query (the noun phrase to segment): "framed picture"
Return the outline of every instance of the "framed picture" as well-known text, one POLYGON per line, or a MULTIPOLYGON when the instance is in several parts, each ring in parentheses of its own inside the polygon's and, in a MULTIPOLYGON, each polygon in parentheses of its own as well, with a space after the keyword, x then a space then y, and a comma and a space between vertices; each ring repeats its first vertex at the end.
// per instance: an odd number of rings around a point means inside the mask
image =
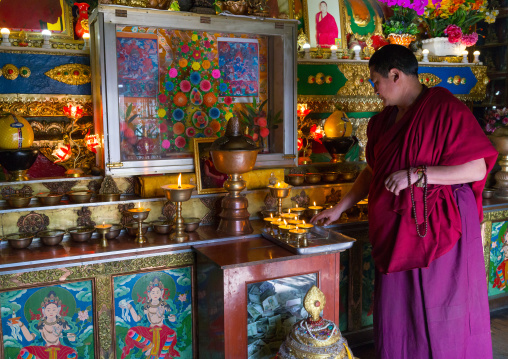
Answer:
POLYGON ((68 282, 57 285, 17 289, 0 293, 2 346, 0 353, 4 359, 31 358, 78 358, 89 359, 98 358, 96 351, 99 346, 95 345, 97 333, 93 289, 94 285, 91 279, 83 281, 68 282))
POLYGON ((57 38, 63 40, 74 40, 72 9, 65 0, 26 0, 22 2, 25 9, 31 9, 28 11, 23 11, 20 17, 20 12, 19 3, 15 1, 0 1, 0 28, 8 28, 11 32, 11 36, 15 38, 20 31, 24 31, 30 38, 42 38, 41 32, 46 29, 52 31, 52 38, 57 38))
POLYGON ((311 48, 315 50, 318 45, 322 48, 330 48, 333 44, 340 48, 346 45, 345 30, 345 13, 343 0, 303 0, 303 9, 306 33, 308 37, 311 48))
POLYGON ((226 192, 223 187, 224 183, 227 179, 227 175, 216 170, 210 155, 210 148, 212 144, 217 138, 196 138, 194 141, 194 160, 198 194, 215 193, 226 192))
POLYGON ((114 276, 112 281, 114 296, 114 318, 116 358, 139 358, 143 357, 158 358, 176 357, 193 358, 193 342, 192 281, 193 275, 192 266, 182 267, 114 276))
POLYGON ((498 212, 489 212, 485 213, 482 225, 482 233, 484 249, 484 255, 488 284, 488 293, 489 297, 501 294, 508 294, 508 211, 500 211, 498 212))

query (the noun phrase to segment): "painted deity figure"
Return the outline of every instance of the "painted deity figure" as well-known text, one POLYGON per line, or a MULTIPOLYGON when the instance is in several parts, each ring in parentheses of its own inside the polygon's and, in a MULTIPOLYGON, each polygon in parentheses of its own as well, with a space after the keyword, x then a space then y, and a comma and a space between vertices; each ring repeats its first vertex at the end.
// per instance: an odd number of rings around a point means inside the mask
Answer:
MULTIPOLYGON (((125 341, 126 345, 123 349, 121 358, 124 359, 134 347, 141 349, 145 354, 147 359, 169 359, 181 356, 174 347, 177 343, 176 332, 163 323, 167 313, 170 314, 170 308, 163 297, 169 295, 169 289, 166 294, 163 283, 158 278, 154 278, 147 287, 147 297, 138 299, 143 303, 143 312, 149 323, 149 327, 137 326, 129 329, 126 336, 125 341)), ((128 304, 128 308, 132 317, 135 322, 139 322, 142 318, 131 304, 128 304)), ((175 315, 169 315, 167 319, 171 322, 177 321, 175 315)))
POLYGON ((494 282, 494 287, 498 287, 500 290, 504 290, 506 287, 506 283, 508 276, 508 229, 503 237, 503 243, 501 248, 501 252, 503 257, 503 259, 496 269, 496 278, 494 282))
MULTIPOLYGON (((70 329, 69 323, 61 317, 62 302, 52 290, 41 304, 42 319, 40 319, 36 326, 40 333, 45 345, 43 346, 29 346, 22 348, 17 358, 22 359, 34 358, 41 359, 74 359, 78 357, 75 350, 67 346, 62 345, 60 340, 63 336, 63 332, 70 329)), ((31 342, 37 338, 36 334, 30 332, 25 325, 21 322, 21 331, 26 340, 31 342)), ((73 333, 68 333, 67 337, 69 341, 75 341, 76 337, 73 333)))
POLYGON ((335 19, 327 10, 327 3, 324 1, 320 1, 320 12, 317 13, 315 18, 316 26, 316 39, 317 45, 320 45, 322 47, 330 47, 331 45, 335 45, 335 39, 338 38, 338 27, 335 19))

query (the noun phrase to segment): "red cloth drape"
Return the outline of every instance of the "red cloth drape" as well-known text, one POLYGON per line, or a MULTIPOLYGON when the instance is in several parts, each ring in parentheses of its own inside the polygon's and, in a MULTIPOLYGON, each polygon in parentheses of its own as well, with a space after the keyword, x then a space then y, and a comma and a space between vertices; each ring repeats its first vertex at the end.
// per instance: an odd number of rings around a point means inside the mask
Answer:
MULTIPOLYGON (((461 234, 461 222, 459 212, 450 185, 428 185, 428 235, 422 239, 417 235, 409 188, 405 189, 397 196, 387 190, 384 185, 384 180, 391 174, 397 171, 422 165, 433 166, 448 166, 464 164, 476 159, 485 158, 488 172, 493 168, 498 154, 467 107, 447 90, 441 87, 425 88, 415 103, 399 121, 394 123, 397 107, 387 107, 379 114, 373 117, 369 123, 367 131, 368 141, 366 152, 367 162, 373 170, 373 177, 369 194, 369 235, 373 248, 372 253, 377 269, 383 273, 397 272, 417 268, 426 268, 434 260, 446 253, 455 245, 461 234)), ((414 187, 414 192, 418 219, 421 234, 425 230, 423 216, 423 189, 414 187)), ((471 184, 476 200, 480 218, 482 218, 481 194, 487 177, 471 184)))

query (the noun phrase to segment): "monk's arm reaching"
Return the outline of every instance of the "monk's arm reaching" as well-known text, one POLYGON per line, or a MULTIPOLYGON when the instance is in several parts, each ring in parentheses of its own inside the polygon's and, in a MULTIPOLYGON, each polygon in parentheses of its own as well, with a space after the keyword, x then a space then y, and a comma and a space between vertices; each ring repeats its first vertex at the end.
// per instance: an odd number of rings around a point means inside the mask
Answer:
MULTIPOLYGON (((483 179, 486 174, 486 165, 485 160, 482 158, 459 165, 453 166, 431 166, 427 167, 427 184, 449 185, 467 183, 478 181, 483 179)), ((400 191, 408 187, 407 169, 395 172, 386 178, 385 182, 385 186, 388 191, 392 192, 396 195, 399 195, 400 191)), ((418 174, 413 172, 411 174, 411 184, 415 183, 418 179, 418 174)))
POLYGON ((372 169, 368 165, 360 174, 354 183, 350 191, 333 207, 322 212, 311 219, 311 223, 315 223, 321 220, 325 220, 324 225, 327 225, 339 219, 342 212, 350 208, 363 199, 367 197, 372 177, 372 169))

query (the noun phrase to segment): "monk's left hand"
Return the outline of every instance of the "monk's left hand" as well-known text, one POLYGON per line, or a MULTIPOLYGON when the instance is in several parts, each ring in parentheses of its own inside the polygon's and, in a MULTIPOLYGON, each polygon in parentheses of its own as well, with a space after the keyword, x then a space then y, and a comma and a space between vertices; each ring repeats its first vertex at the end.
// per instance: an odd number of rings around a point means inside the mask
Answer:
MULTIPOLYGON (((398 196, 402 190, 408 188, 408 183, 407 170, 402 170, 393 173, 387 177, 384 183, 387 190, 393 193, 398 196)), ((415 183, 418 179, 418 175, 415 173, 411 173, 411 184, 415 183)))

